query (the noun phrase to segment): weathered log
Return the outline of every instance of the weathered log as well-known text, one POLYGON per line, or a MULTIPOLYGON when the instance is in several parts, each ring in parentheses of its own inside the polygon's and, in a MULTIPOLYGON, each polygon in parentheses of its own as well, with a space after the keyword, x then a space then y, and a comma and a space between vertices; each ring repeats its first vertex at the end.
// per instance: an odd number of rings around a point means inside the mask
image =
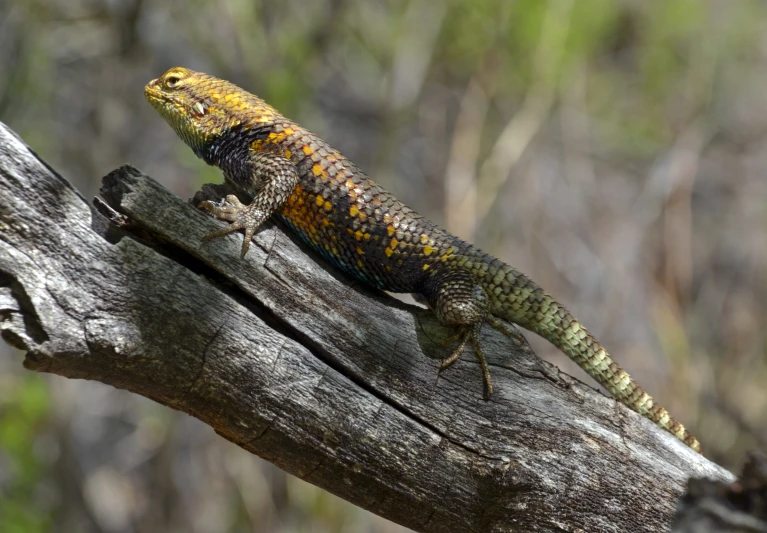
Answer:
POLYGON ((96 209, 0 123, 0 329, 6 342, 26 351, 26 368, 98 381, 137 393, 201 419, 224 437, 294 474, 373 512, 418 531, 609 532, 669 531, 677 501, 690 476, 732 481, 732 475, 691 450, 652 423, 538 359, 530 349, 485 327, 484 340, 496 387, 491 401, 483 401, 480 370, 472 357, 465 357, 445 372, 436 371, 445 351, 439 342, 447 333, 428 312, 354 283, 309 252, 273 223, 259 232, 245 259, 239 259, 240 234, 202 244, 201 237, 220 225, 130 166, 107 175, 96 209))

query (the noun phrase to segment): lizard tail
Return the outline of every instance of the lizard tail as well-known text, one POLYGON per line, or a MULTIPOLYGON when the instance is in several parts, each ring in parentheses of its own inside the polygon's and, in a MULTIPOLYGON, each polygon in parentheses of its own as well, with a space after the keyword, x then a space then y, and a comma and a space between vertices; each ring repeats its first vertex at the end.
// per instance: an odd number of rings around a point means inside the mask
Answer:
POLYGON ((500 318, 513 322, 545 338, 574 361, 614 397, 633 410, 651 420, 674 435, 694 450, 701 453, 700 443, 682 424, 672 418, 666 410, 658 404, 612 359, 604 348, 585 327, 569 313, 567 309, 526 276, 516 271, 507 273, 506 280, 509 285, 509 298, 494 314, 500 318))

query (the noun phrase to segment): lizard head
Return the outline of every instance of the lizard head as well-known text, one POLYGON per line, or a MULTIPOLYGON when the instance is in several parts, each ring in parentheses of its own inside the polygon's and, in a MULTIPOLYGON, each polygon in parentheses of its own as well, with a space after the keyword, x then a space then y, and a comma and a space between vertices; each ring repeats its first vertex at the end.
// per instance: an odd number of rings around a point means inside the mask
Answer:
POLYGON ((206 74, 181 67, 174 67, 165 72, 162 76, 149 82, 145 87, 145 96, 149 102, 162 116, 179 136, 201 157, 207 148, 223 135, 235 129, 241 131, 268 126, 273 122, 277 112, 260 99, 231 83, 206 74))

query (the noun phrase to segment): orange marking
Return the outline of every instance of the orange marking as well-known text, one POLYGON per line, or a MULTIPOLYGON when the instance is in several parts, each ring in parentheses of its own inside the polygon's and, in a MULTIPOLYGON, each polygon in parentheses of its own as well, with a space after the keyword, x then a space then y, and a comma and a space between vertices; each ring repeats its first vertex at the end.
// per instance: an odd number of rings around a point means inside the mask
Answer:
POLYGON ((390 243, 390 247, 393 249, 397 247, 399 243, 399 241, 395 238, 393 238, 390 243))
POLYGON ((323 171, 321 165, 319 164, 314 164, 312 168, 312 171, 316 177, 317 175, 318 177, 323 175, 323 171))
POLYGON ((392 249, 388 247, 385 249, 385 253, 387 257, 392 257, 390 256, 394 253, 392 249))
POLYGON ((365 221, 368 217, 367 213, 365 212, 359 212, 359 217, 360 221, 365 221))
POLYGON ((292 155, 292 152, 289 150, 285 150, 285 154, 284 152, 286 158, 290 159, 292 155))
POLYGON ((389 225, 387 226, 387 230, 388 236, 390 236, 391 237, 395 232, 396 231, 393 225, 389 225))
POLYGON ((357 248, 356 246, 356 252, 360 255, 364 255, 364 251, 358 246, 357 248))
POLYGON ((326 201, 324 205, 324 209, 329 212, 332 211, 333 206, 332 205, 329 201, 326 201))
POLYGON ((306 146, 302 146, 302 150, 305 154, 306 155, 310 155, 314 152, 313 151, 310 147, 305 145, 306 146))
POLYGON ((361 230, 357 230, 355 233, 355 238, 359 241, 363 238, 363 234, 361 230))
POLYGON ((284 133, 287 135, 292 135, 294 132, 294 130, 290 128, 285 128, 284 133))
POLYGON ((352 205, 349 210, 350 214, 352 217, 356 217, 359 213, 359 209, 356 205, 352 205))
POLYGON ((319 207, 323 206, 323 205, 325 201, 321 194, 318 194, 316 197, 316 205, 319 207))

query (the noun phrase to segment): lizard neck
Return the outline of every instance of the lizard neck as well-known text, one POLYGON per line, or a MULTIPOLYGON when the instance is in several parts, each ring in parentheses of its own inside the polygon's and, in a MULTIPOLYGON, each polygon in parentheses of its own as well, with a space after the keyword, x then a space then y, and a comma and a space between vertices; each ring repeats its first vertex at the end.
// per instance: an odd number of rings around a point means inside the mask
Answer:
POLYGON ((194 148, 195 153, 208 164, 220 168, 225 176, 244 191, 252 195, 254 191, 249 191, 245 185, 252 183, 252 173, 250 153, 254 142, 267 138, 273 126, 272 124, 264 124, 257 127, 248 128, 241 126, 236 126, 226 131, 208 143, 198 148, 194 148))

